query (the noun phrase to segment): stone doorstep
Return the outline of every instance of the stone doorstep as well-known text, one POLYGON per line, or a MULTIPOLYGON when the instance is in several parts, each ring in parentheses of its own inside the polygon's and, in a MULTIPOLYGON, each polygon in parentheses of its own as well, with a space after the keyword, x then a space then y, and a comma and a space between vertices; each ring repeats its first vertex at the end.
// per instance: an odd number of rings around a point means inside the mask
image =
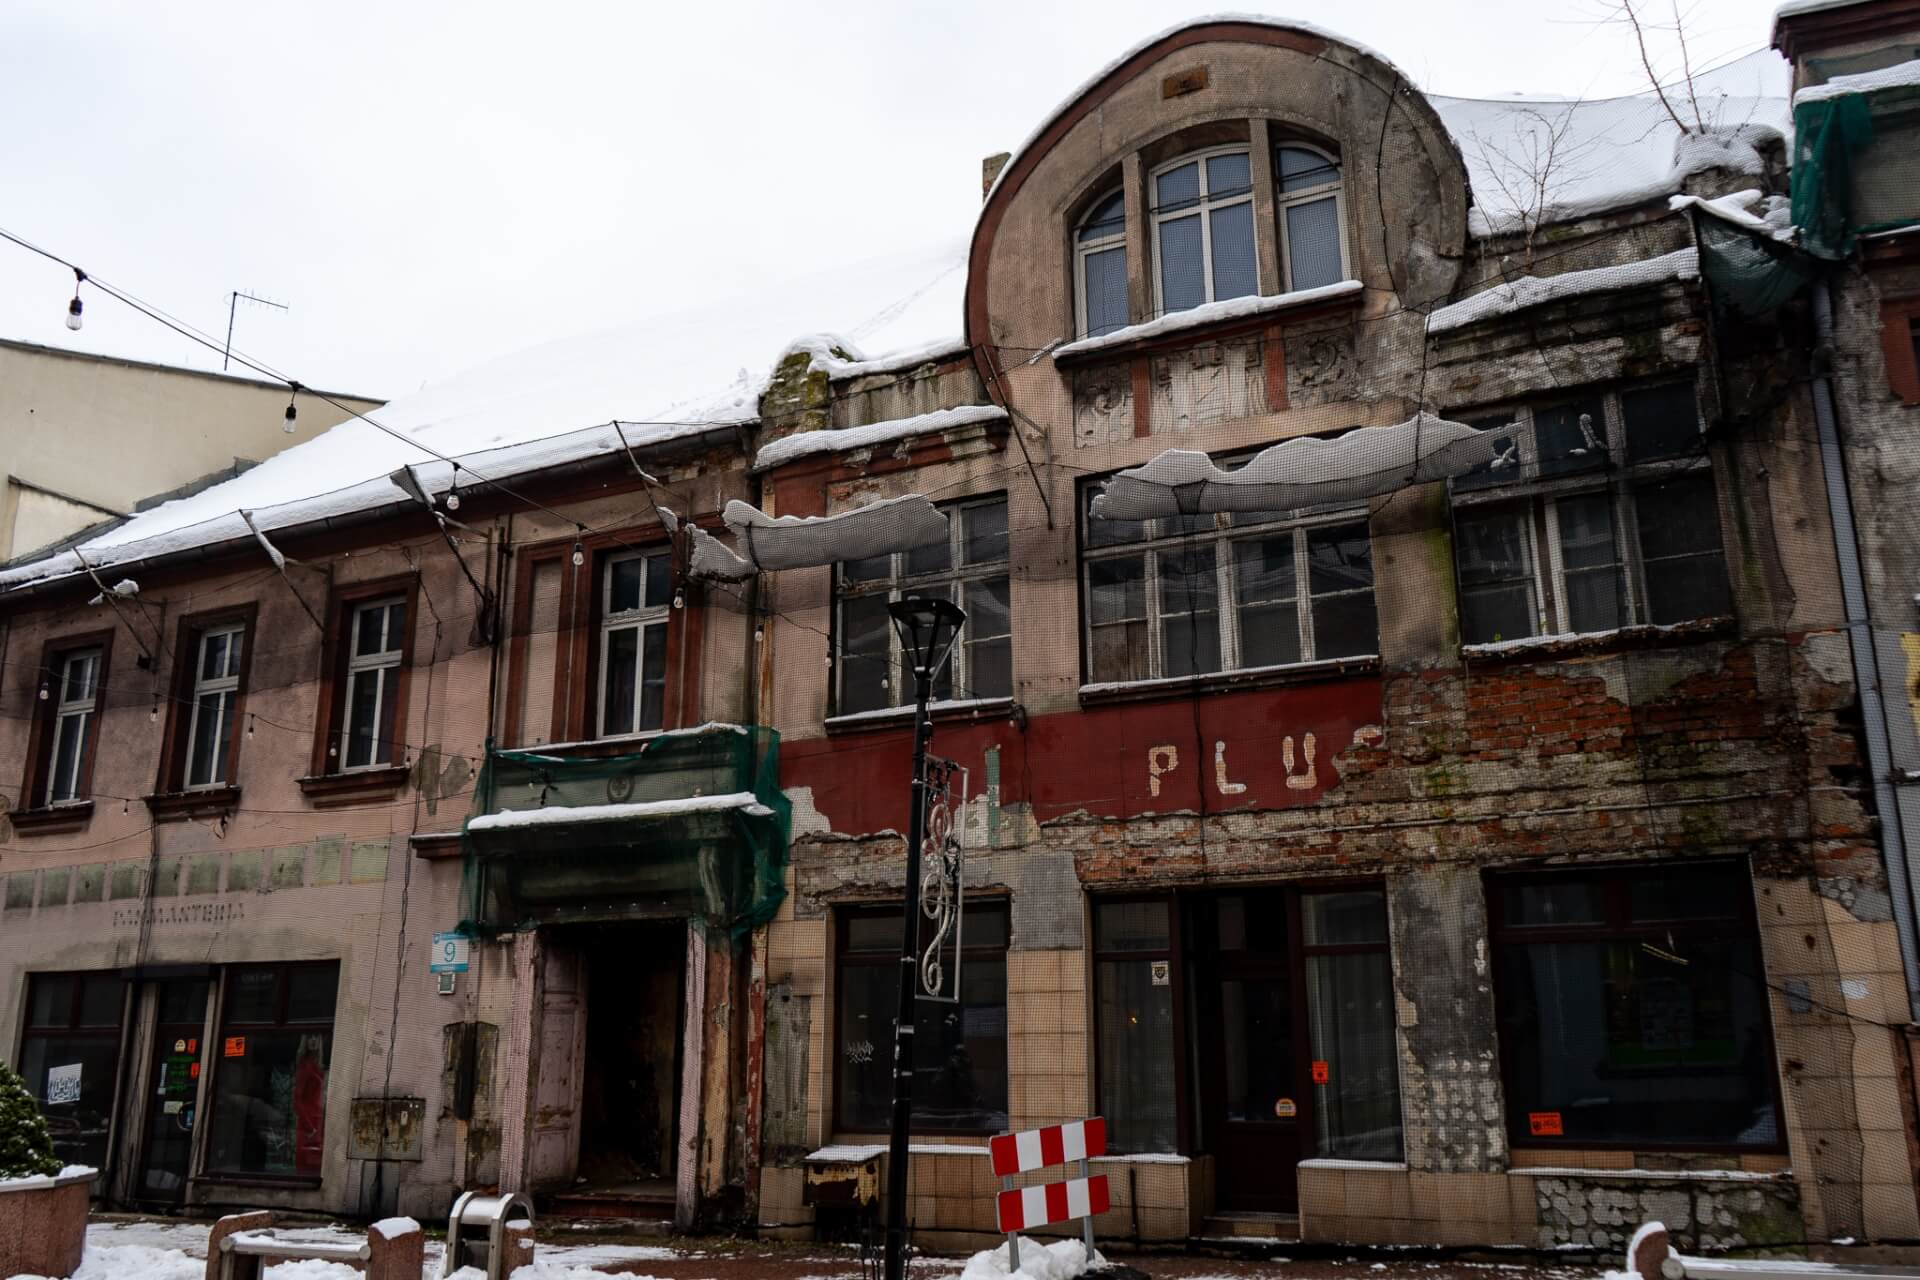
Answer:
POLYGON ((1215 1213, 1204 1220, 1196 1235, 1204 1239, 1229 1239, 1242 1238, 1296 1241, 1300 1238, 1300 1222, 1297 1214, 1259 1212, 1253 1211, 1229 1211, 1215 1213))

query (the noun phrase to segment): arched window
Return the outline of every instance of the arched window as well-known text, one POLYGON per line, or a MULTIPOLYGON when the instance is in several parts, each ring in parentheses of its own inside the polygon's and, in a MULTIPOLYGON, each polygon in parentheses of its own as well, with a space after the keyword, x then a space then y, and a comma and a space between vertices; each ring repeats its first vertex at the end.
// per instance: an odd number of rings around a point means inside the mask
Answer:
POLYGON ((1128 323, 1127 276, 1124 193, 1117 190, 1094 205, 1075 230, 1075 274, 1078 312, 1083 337, 1097 336, 1119 329, 1128 323))
POLYGON ((1249 151, 1243 147, 1218 149, 1192 154, 1156 170, 1153 177, 1153 228, 1159 310, 1163 315, 1207 303, 1257 293, 1258 285, 1249 151))
POLYGON ((1336 283, 1348 278, 1342 200, 1342 178, 1338 160, 1319 149, 1288 141, 1275 147, 1276 202, 1285 275, 1284 290, 1290 292, 1336 283))

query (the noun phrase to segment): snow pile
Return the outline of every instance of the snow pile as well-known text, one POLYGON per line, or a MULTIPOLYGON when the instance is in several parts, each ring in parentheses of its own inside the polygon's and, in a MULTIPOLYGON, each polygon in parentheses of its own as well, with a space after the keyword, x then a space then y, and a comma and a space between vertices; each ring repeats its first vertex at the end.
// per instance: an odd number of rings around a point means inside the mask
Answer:
MULTIPOLYGON (((512 1272, 513 1280, 656 1280, 652 1276, 630 1271, 610 1272, 592 1267, 542 1261, 517 1268, 512 1272)), ((466 1266, 452 1272, 450 1280, 486 1280, 486 1272, 478 1267, 466 1266)), ((282 1280, 278 1273, 270 1272, 266 1280, 282 1280)))
POLYGON ((1826 83, 1801 89, 1794 96, 1793 103, 1796 108, 1807 103, 1823 101, 1851 94, 1861 94, 1902 87, 1920 87, 1920 58, 1878 70, 1848 75, 1836 76, 1826 83))
POLYGON ((1494 462, 1499 452, 1498 434, 1423 413, 1396 425, 1355 428, 1332 438, 1298 437, 1264 449, 1233 470, 1222 470, 1202 451, 1168 449, 1141 466, 1117 472, 1091 504, 1091 514, 1097 519, 1130 520, 1226 512, 1265 513, 1368 498, 1413 484, 1448 478, 1494 462))
POLYGON ((1004 1244, 995 1249, 976 1253, 968 1261, 958 1280, 1074 1280, 1092 1267, 1104 1266, 1106 1259, 1096 1251, 1089 1259, 1085 1244, 1080 1240, 1065 1240, 1044 1246, 1028 1237, 1020 1236, 1017 1240, 1020 1266, 1017 1271, 1011 1269, 1008 1246, 1004 1244))
POLYGON ((825 321, 846 337, 802 340, 817 366, 843 366, 846 358, 947 341, 960 318, 966 246, 951 240, 920 252, 897 254, 772 285, 751 294, 670 310, 600 334, 562 340, 494 361, 372 411, 392 435, 356 417, 276 455, 231 480, 144 512, 64 553, 0 570, 0 588, 85 572, 82 561, 100 571, 149 557, 232 541, 410 501, 387 476, 410 464, 430 497, 451 488, 456 473, 434 453, 458 459, 462 488, 588 458, 609 456, 751 421, 779 358, 795 348, 794 334, 817 334, 825 321))
POLYGON ((0 1188, 12 1190, 51 1187, 58 1181, 78 1177, 96 1177, 99 1171, 91 1166, 79 1165, 66 1165, 56 1174, 51 1175, 39 1174, 0 1179, 0 1188))
POLYGON ((1667 282, 1699 278, 1698 251, 1690 247, 1664 255, 1619 265, 1565 272, 1547 277, 1520 277, 1431 312, 1426 330, 1430 335, 1457 329, 1488 318, 1580 296, 1617 291, 1667 282))
POLYGON ((737 810, 756 817, 771 816, 772 811, 760 803, 752 792, 740 792, 633 803, 574 806, 558 805, 526 810, 507 810, 473 817, 467 828, 474 831, 518 829, 531 827, 648 819, 737 810))
POLYGON ((832 380, 839 381, 874 375, 901 373, 928 363, 954 359, 967 353, 970 349, 963 336, 955 334, 871 359, 850 361, 837 358, 829 358, 818 362, 832 380))
POLYGON ((392 1240, 408 1234, 419 1232, 421 1228, 419 1222, 409 1217, 390 1217, 374 1222, 369 1229, 370 1233, 379 1233, 383 1239, 392 1240))
POLYGON ((1678 211, 1694 207, 1753 233, 1784 242, 1792 242, 1796 229, 1791 220, 1791 201, 1785 196, 1765 196, 1757 189, 1746 189, 1711 200, 1689 195, 1676 195, 1669 198, 1669 208, 1678 211))
MULTIPOLYGON (((206 1263, 178 1249, 136 1245, 107 1245, 89 1244, 80 1267, 69 1280, 205 1280, 206 1263)), ((361 1273, 346 1263, 309 1259, 277 1263, 265 1268, 265 1280, 360 1280, 361 1273)), ((49 1280, 45 1277, 20 1276, 12 1280, 49 1280)))
POLYGON ((1058 357, 1086 354, 1127 344, 1174 334, 1223 321, 1254 316, 1357 294, 1364 287, 1358 280, 1347 280, 1324 286, 1275 295, 1250 295, 1201 305, 1060 346, 1054 353, 1058 357))
MULTIPOLYGON (((106 1246, 89 1244, 79 1269, 73 1273, 71 1280, 204 1280, 206 1268, 203 1261, 190 1257, 181 1250, 138 1245, 106 1246)), ((321 1277, 301 1277, 300 1280, 345 1280, 358 1274, 342 1265, 339 1270, 344 1276, 328 1273, 321 1277)), ((293 1280, 280 1270, 269 1272, 271 1280, 293 1280)), ((13 1278, 13 1280, 48 1280, 48 1278, 28 1275, 13 1278)))
POLYGON ((1676 181, 1695 174, 1715 170, 1757 176, 1765 173, 1764 148, 1780 144, 1784 138, 1779 130, 1764 125, 1742 124, 1735 127, 1686 133, 1674 138, 1671 177, 1676 181))
MULTIPOLYGON (((729 501, 722 516, 735 536, 739 550, 734 558, 765 570, 819 567, 943 542, 949 532, 947 518, 924 496, 915 494, 872 502, 835 515, 819 517, 771 516, 740 500, 729 501)), ((696 546, 696 555, 720 547, 716 540, 696 546)))
POLYGON ((956 428, 1008 419, 1007 410, 994 405, 968 405, 862 426, 800 432, 769 443, 758 452, 754 462, 754 470, 769 470, 805 457, 870 448, 883 444, 956 428))

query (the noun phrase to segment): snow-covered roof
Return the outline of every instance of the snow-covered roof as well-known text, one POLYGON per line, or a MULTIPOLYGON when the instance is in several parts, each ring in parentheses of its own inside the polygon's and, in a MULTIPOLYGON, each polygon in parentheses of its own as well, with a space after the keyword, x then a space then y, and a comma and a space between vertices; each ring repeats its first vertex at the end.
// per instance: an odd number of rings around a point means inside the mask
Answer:
POLYGON ((1831 99, 1850 94, 1874 92, 1894 88, 1920 86, 1920 58, 1873 71, 1836 76, 1825 83, 1804 88, 1794 95, 1793 103, 1797 107, 1803 104, 1831 99))
POLYGON ((353 418, 223 483, 143 513, 80 544, 80 549, 0 570, 0 589, 85 572, 80 557, 96 570, 253 536, 238 513, 246 510, 262 533, 353 515, 407 500, 387 475, 411 464, 429 495, 445 491, 454 471, 432 457, 437 452, 460 462, 463 486, 619 452, 627 445, 639 449, 753 419, 775 363, 796 346, 814 351, 821 364, 842 363, 818 335, 824 325, 835 330, 830 344, 858 357, 946 341, 959 320, 964 274, 964 244, 954 239, 921 251, 897 254, 769 285, 751 294, 661 312, 601 333, 557 341, 495 361, 393 401, 371 415, 404 439, 353 418))
POLYGON ((1487 318, 1570 298, 1699 277, 1698 251, 1689 247, 1665 255, 1622 264, 1568 272, 1546 277, 1525 276, 1511 280, 1430 313, 1427 333, 1436 334, 1465 326, 1487 318))
MULTIPOLYGON (((0 590, 254 537, 240 513, 262 534, 364 514, 408 499, 386 476, 410 464, 426 493, 439 494, 455 481, 455 471, 433 455, 455 457, 468 485, 667 442, 752 420, 776 359, 802 348, 834 379, 902 370, 958 354, 966 245, 953 242, 806 276, 743 296, 661 311, 614 330, 546 344, 396 399, 373 415, 402 439, 353 418, 231 480, 142 513, 59 554, 0 570, 0 590)), ((1705 136, 1683 136, 1651 94, 1604 100, 1428 98, 1463 152, 1474 194, 1475 231, 1501 230, 1527 218, 1527 158, 1542 141, 1557 136, 1557 161, 1543 221, 1636 204, 1676 192, 1684 176, 1710 165, 1757 173, 1755 146, 1789 129, 1788 65, 1768 50, 1694 77, 1701 111, 1713 129, 1705 136)), ((1023 151, 1074 101, 1130 57, 1183 29, 1224 19, 1297 30, 1359 48, 1354 42, 1299 21, 1230 13, 1190 19, 1138 43, 1097 72, 1038 124, 1023 151)))
MULTIPOLYGON (((1790 66, 1772 50, 1762 50, 1696 76, 1694 91, 1707 132, 1683 135, 1653 93, 1591 100, 1515 96, 1492 101, 1431 95, 1429 100, 1460 147, 1475 198, 1470 224, 1477 235, 1506 230, 1528 221, 1552 222, 1640 204, 1676 193, 1687 176, 1715 167, 1756 175, 1761 171, 1755 147, 1790 135, 1790 66), (1543 209, 1533 181, 1550 149, 1554 159, 1549 168, 1543 209)), ((1684 86, 1667 92, 1684 119, 1692 116, 1684 86)))
POLYGON ((800 432, 772 442, 760 449, 754 461, 754 470, 769 470, 805 457, 870 448, 935 432, 1008 419, 1007 410, 995 405, 967 405, 861 426, 800 432))

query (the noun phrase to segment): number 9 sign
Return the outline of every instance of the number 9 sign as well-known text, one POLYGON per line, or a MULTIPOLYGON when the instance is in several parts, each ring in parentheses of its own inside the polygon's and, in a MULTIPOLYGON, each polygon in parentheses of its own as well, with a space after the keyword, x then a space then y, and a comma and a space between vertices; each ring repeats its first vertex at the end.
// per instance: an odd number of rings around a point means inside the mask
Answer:
POLYGON ((435 973, 452 973, 467 972, 469 965, 469 952, 470 940, 463 934, 452 932, 434 934, 431 956, 430 970, 435 973))

